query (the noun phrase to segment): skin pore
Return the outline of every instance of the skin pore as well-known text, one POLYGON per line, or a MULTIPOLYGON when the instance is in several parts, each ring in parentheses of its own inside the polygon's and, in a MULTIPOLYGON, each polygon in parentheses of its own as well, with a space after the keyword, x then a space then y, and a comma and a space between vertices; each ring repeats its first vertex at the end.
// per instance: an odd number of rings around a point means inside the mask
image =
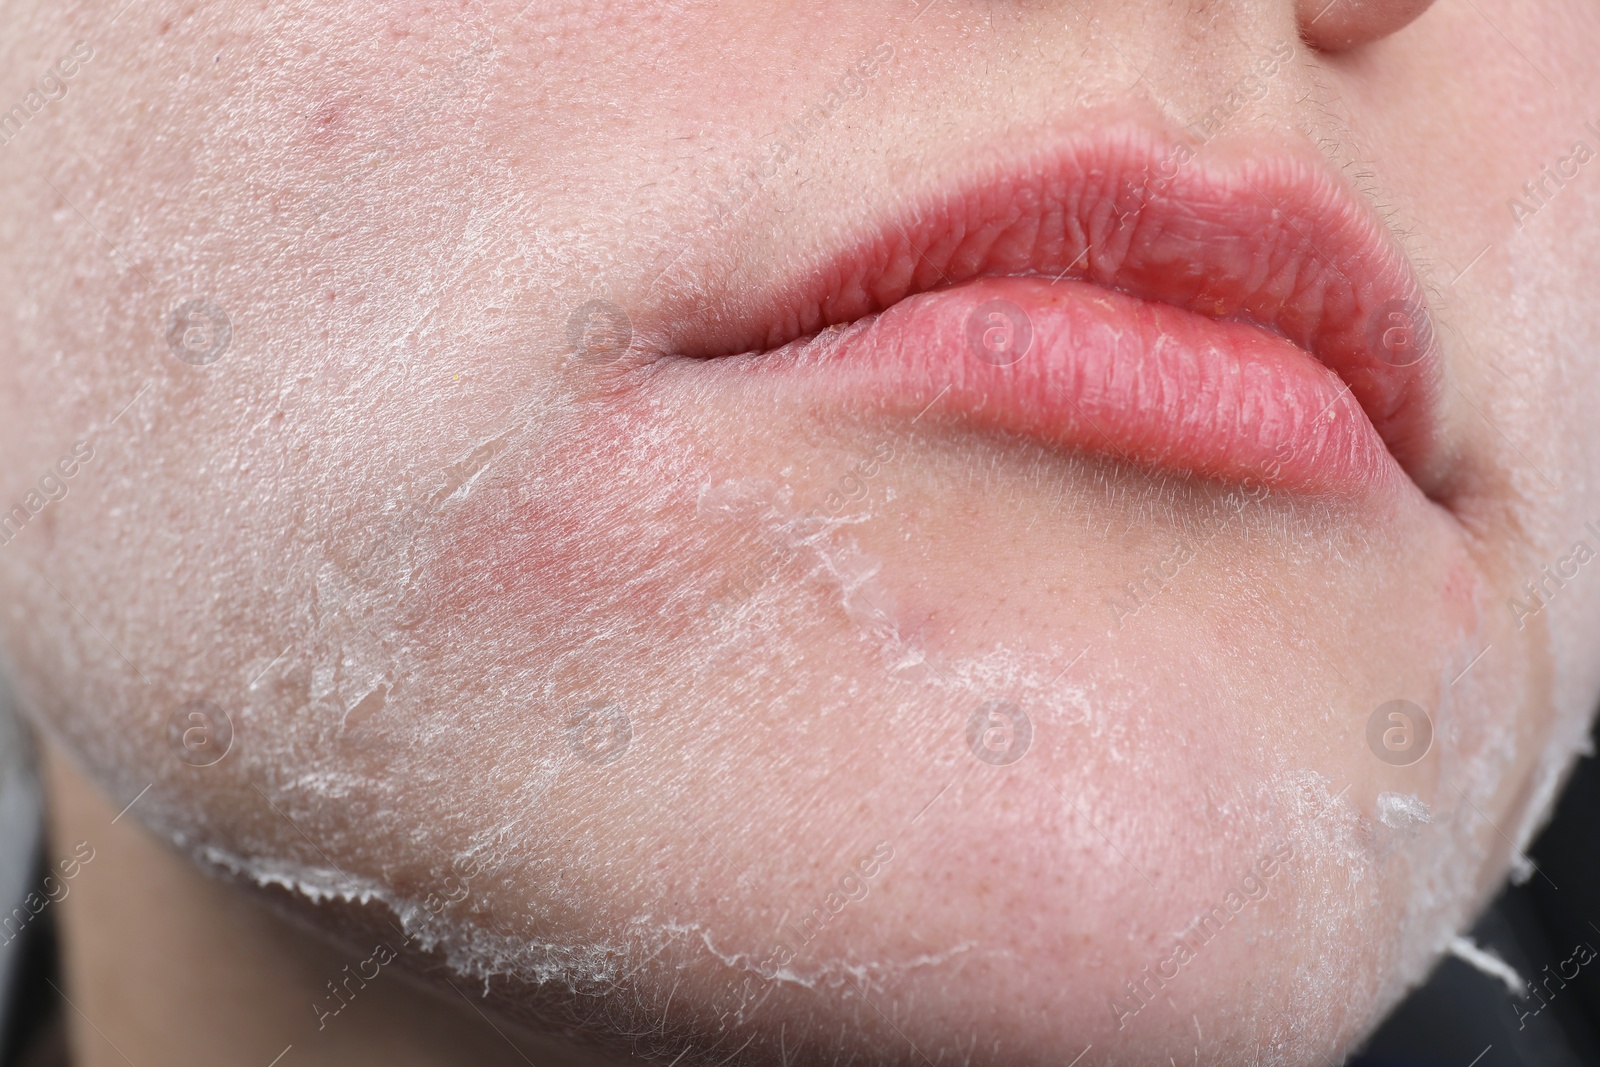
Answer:
POLYGON ((1600 589, 1576 544, 1600 548, 1597 269, 1600 151, 1600 12, 1580 0, 1412 4, 1267 2, 569 3, 91 5, 24 2, 5 35, 2 94, 25 108, 0 150, 0 296, 10 347, 0 371, 0 505, 25 511, 0 550, 0 642, 7 674, 49 753, 53 859, 85 840, 99 851, 62 907, 74 1053, 83 1064, 328 1062, 1063 1063, 1325 1063, 1358 1043, 1521 859, 1600 694, 1600 589), (1207 479, 984 423, 979 408, 879 404, 845 376, 787 374, 765 349, 791 338, 766 310, 864 239, 1090 129, 1185 144, 1208 174, 1264 158, 1311 160, 1402 249, 1425 294, 1443 368, 1429 407, 1438 476, 1339 495, 1207 479), (1422 727, 1432 740, 1414 761, 1384 739, 1422 727))

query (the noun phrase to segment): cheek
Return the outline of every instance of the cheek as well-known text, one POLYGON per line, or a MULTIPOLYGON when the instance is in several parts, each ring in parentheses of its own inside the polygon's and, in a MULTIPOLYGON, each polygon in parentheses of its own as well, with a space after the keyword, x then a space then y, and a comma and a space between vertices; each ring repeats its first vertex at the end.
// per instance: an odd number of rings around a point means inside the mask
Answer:
MULTIPOLYGON (((718 525, 699 516, 710 473, 689 442, 669 430, 648 428, 625 414, 571 410, 557 418, 565 425, 550 434, 551 452, 536 445, 485 473, 457 505, 447 505, 418 540, 424 564, 419 568, 414 610, 420 614, 419 637, 428 640, 471 628, 491 641, 514 634, 554 665, 578 656, 596 664, 615 662, 623 647, 595 634, 613 633, 621 644, 642 628, 662 639, 682 640, 693 635, 685 616, 697 612, 711 593, 718 525)), ((437 650, 470 651, 439 643, 437 650)))

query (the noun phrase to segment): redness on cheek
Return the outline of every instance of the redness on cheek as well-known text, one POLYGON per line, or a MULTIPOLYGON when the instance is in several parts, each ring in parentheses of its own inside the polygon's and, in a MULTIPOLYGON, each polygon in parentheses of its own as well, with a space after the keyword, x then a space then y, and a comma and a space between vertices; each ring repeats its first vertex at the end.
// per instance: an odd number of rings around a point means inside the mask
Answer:
MULTIPOLYGON (((430 625, 506 631, 518 629, 536 644, 555 642, 554 652, 588 642, 592 634, 659 627, 683 616, 687 588, 695 587, 694 561, 706 551, 694 518, 698 478, 691 452, 679 442, 645 443, 653 428, 611 406, 603 411, 576 407, 566 425, 494 461, 468 493, 442 507, 419 584, 430 625)), ((601 663, 608 655, 597 646, 591 659, 601 663)))

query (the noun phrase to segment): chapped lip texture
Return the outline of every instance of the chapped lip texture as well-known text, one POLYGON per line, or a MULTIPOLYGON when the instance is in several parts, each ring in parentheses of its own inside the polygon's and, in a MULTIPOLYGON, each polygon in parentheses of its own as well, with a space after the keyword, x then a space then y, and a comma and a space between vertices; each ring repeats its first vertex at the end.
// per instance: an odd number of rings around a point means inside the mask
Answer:
POLYGON ((787 376, 811 389, 840 390, 845 403, 915 416, 933 404, 939 416, 1033 437, 1059 447, 1112 454, 1141 466, 1317 494, 1358 495, 1408 476, 1426 493, 1437 496, 1444 478, 1436 410, 1443 366, 1419 282, 1392 236, 1320 160, 1291 152, 1201 158, 1186 146, 1133 126, 1082 134, 1021 166, 926 200, 848 249, 675 339, 681 355, 719 358, 731 372, 787 376))

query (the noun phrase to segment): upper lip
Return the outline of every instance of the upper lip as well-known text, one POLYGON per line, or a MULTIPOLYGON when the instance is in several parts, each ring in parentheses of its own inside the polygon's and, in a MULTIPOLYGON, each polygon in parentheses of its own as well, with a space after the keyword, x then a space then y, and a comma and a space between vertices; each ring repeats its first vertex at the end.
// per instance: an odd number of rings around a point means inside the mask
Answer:
POLYGON ((1443 483, 1435 410, 1443 368, 1420 282, 1395 239, 1367 206, 1310 150, 1267 153, 1195 147, 1147 126, 1130 124, 1080 132, 1008 165, 997 164, 897 210, 884 206, 878 223, 742 300, 713 300, 678 318, 666 341, 679 354, 702 357, 761 351, 879 312, 912 295, 988 275, 1064 275, 1217 318, 1243 320, 1281 335, 1343 379, 1397 462, 1428 495, 1439 498, 1443 483))

